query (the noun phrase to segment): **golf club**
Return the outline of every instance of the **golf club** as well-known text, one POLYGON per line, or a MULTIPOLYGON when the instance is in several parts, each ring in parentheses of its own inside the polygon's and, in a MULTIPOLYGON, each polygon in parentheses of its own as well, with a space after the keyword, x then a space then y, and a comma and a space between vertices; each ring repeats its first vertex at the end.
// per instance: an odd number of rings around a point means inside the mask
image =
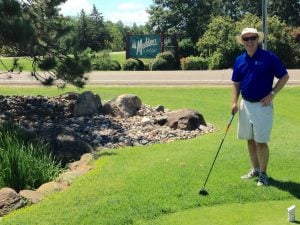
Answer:
POLYGON ((224 135, 220 144, 217 152, 210 169, 203 186, 200 190, 199 193, 199 195, 201 195, 205 196, 209 194, 205 189, 206 184, 208 180, 214 165, 219 153, 223 143, 228 131, 231 124, 233 120, 235 114, 232 111, 232 114, 228 124, 224 135))

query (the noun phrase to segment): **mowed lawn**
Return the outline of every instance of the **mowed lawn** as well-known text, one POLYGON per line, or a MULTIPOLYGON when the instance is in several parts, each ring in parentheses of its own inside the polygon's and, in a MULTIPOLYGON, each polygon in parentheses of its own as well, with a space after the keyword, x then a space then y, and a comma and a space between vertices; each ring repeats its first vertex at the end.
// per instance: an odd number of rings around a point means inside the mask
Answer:
MULTIPOLYGON (((94 163, 95 167, 91 172, 75 181, 68 189, 50 196, 38 204, 18 210, 3 218, 0 224, 28 225, 39 224, 78 224, 87 225, 91 224, 108 225, 138 224, 157 225, 185 225, 202 224, 217 225, 221 224, 240 225, 264 224, 273 225, 290 224, 287 220, 287 207, 296 204, 296 219, 300 217, 299 213, 300 181, 299 173, 300 169, 299 144, 300 121, 299 116, 300 104, 298 104, 300 93, 300 87, 287 87, 274 99, 275 111, 274 125, 270 147, 270 155, 269 174, 271 178, 271 185, 267 187, 257 187, 254 180, 241 180, 239 176, 248 171, 249 165, 248 155, 245 142, 236 140, 237 117, 233 122, 206 187, 210 195, 204 197, 197 194, 203 184, 222 138, 230 115, 231 97, 231 89, 227 87, 94 87, 87 86, 83 91, 90 90, 100 95, 102 100, 108 100, 121 94, 129 93, 138 95, 144 104, 155 106, 160 104, 170 109, 190 108, 198 111, 203 114, 206 121, 217 127, 219 131, 188 140, 184 140, 147 146, 130 147, 114 150, 99 150, 99 157, 94 163)), ((40 88, 26 87, 17 89, 0 87, 1 94, 10 95, 16 92, 26 95, 57 95, 63 93, 55 88, 40 88)), ((68 87, 62 92, 79 90, 68 87)))

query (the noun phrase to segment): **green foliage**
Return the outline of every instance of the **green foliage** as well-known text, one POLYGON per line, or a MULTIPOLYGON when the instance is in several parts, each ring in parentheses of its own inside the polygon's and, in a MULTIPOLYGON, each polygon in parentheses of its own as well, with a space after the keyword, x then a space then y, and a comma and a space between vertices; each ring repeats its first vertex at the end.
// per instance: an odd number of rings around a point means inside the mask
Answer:
POLYGON ((32 143, 27 140, 26 136, 15 127, 8 124, 0 124, 0 184, 6 187, 10 187, 18 191, 25 189, 31 189, 38 188, 42 184, 54 179, 62 171, 60 163, 55 159, 49 151, 47 145, 41 142, 32 143))
POLYGON ((113 71, 120 71, 122 68, 120 64, 117 60, 112 60, 110 66, 110 70, 113 71))
POLYGON ((32 75, 43 84, 51 85, 55 81, 59 79, 68 83, 81 87, 84 85, 83 74, 89 71, 90 67, 89 58, 79 52, 73 52, 74 58, 69 57, 70 50, 67 48, 70 46, 69 39, 66 35, 70 30, 71 25, 58 14, 58 7, 64 0, 49 1, 45 0, 24 1, 8 0, 0 1, 0 24, 1 28, 0 33, 0 47, 4 46, 6 50, 15 56, 27 56, 33 58, 32 69, 32 75), (49 69, 49 77, 40 76, 38 65, 43 70, 49 69))
POLYGON ((56 77, 57 79, 61 79, 77 87, 83 87, 85 84, 85 79, 84 74, 86 71, 90 71, 92 67, 91 63, 90 58, 87 54, 83 54, 81 55, 76 55, 73 57, 67 57, 61 60, 58 65, 57 68, 56 77))
POLYGON ((185 1, 175 0, 155 0, 148 10, 150 16, 149 18, 148 25, 152 28, 154 32, 171 33, 175 33, 183 35, 184 37, 191 38, 194 43, 204 32, 209 21, 212 10, 212 5, 211 1, 200 0, 196 1, 192 0, 185 1))
POLYGON ((195 46, 195 45, 190 38, 186 38, 182 40, 178 43, 179 52, 180 58, 182 57, 186 57, 196 55, 197 50, 195 46))
POLYGON ((286 23, 281 21, 279 17, 274 16, 269 18, 268 23, 267 48, 272 51, 276 53, 283 62, 287 68, 295 68, 299 67, 300 63, 299 59, 300 57, 300 47, 299 43, 296 42, 296 40, 293 35, 293 31, 292 28, 287 26, 286 23))
POLYGON ((22 7, 18 1, 6 0, 0 0, 0 28, 1 26, 0 35, 0 46, 10 46, 17 45, 12 48, 14 49, 18 48, 23 48, 23 45, 27 46, 27 43, 31 43, 35 38, 36 34, 33 25, 32 25, 28 16, 24 16, 22 7))
POLYGON ((169 63, 171 64, 175 64, 175 58, 172 52, 168 51, 167 51, 157 54, 156 58, 161 58, 165 60, 169 63))
POLYGON ((121 51, 124 49, 125 45, 125 35, 123 38, 123 35, 121 27, 118 27, 118 24, 115 24, 110 21, 107 21, 105 24, 111 36, 111 39, 107 40, 108 41, 109 49, 110 49, 114 52, 121 51))
POLYGON ((181 68, 184 70, 204 70, 208 69, 208 64, 207 60, 206 60, 202 57, 191 56, 189 57, 183 58, 180 60, 181 64, 181 68))
POLYGON ((238 47, 235 41, 235 36, 234 38, 235 30, 235 25, 232 19, 228 17, 221 17, 217 16, 219 17, 214 17, 209 25, 207 30, 197 43, 198 51, 200 55, 209 61, 209 69, 221 69, 228 68, 232 67, 236 54, 238 47))
POLYGON ((151 70, 155 71, 156 70, 174 70, 178 69, 178 66, 176 64, 176 60, 172 52, 168 51, 164 52, 157 54, 156 58, 152 61, 151 68, 151 70))
MULTIPOLYGON (((212 54, 209 58, 209 64, 208 62, 209 66, 208 67, 213 70, 222 69, 222 60, 223 58, 221 53, 220 52, 216 52, 212 54)), ((226 68, 225 66, 224 68, 226 68)))
POLYGON ((269 15, 278 17, 290 26, 299 27, 300 23, 300 18, 299 14, 300 10, 300 1, 294 0, 290 0, 280 1, 273 0, 269 1, 269 6, 268 11, 269 15))
POLYGON ((166 60, 162 58, 155 58, 151 63, 151 70, 154 71, 159 71, 168 70, 169 68, 167 60, 166 60))
POLYGON ((126 71, 131 71, 142 70, 144 69, 140 68, 140 62, 136 59, 130 58, 126 60, 123 65, 123 70, 126 71))
POLYGON ((85 11, 81 9, 81 11, 78 22, 77 22, 75 38, 74 42, 75 42, 78 50, 85 50, 86 48, 90 48, 91 50, 96 52, 102 50, 106 49, 108 47, 109 41, 111 38, 111 36, 106 27, 104 23, 104 20, 102 15, 95 6, 93 4, 93 8, 91 13, 87 15, 85 11))
POLYGON ((46 57, 42 59, 42 60, 38 62, 38 68, 45 71, 52 70, 56 67, 57 63, 57 62, 55 58, 56 57, 51 56, 50 57, 46 57))
POLYGON ((92 69, 95 70, 107 71, 110 70, 112 61, 110 55, 108 51, 102 51, 98 53, 92 53, 91 55, 92 65, 92 69))

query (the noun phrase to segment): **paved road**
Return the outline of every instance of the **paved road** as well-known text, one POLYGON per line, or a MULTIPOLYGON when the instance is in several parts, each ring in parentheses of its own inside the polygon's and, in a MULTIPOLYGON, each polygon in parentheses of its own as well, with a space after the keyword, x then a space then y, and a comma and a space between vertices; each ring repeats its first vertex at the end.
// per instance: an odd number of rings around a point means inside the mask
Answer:
MULTIPOLYGON (((226 70, 219 70, 197 71, 113 71, 101 72, 97 71, 87 74, 89 78, 87 84, 92 85, 161 85, 228 85, 232 84, 230 80, 232 71, 230 68, 226 70)), ((39 82, 34 79, 29 73, 16 74, 12 74, 10 79, 7 78, 7 74, 1 72, 0 77, 0 85, 39 85, 39 82)), ((300 70, 288 70, 290 75, 290 79, 287 85, 300 85, 300 70)))

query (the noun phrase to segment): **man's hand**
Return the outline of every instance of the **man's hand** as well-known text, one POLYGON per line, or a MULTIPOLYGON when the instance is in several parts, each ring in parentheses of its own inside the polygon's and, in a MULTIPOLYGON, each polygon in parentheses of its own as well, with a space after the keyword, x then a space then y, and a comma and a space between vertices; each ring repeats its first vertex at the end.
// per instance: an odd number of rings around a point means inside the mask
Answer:
POLYGON ((271 94, 270 92, 270 94, 266 96, 262 99, 260 100, 262 101, 260 101, 262 105, 266 106, 271 104, 275 96, 275 94, 271 94))

